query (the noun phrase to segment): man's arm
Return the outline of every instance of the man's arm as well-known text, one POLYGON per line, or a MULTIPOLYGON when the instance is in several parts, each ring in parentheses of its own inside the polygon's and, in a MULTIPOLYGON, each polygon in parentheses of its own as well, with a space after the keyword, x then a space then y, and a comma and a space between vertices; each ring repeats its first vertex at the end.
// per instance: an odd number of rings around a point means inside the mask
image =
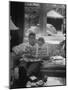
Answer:
POLYGON ((14 67, 18 65, 19 64, 19 60, 23 54, 25 50, 25 44, 24 43, 17 46, 13 47, 12 52, 12 54, 13 56, 12 55, 13 59, 14 67))
POLYGON ((19 45, 12 48, 12 51, 17 55, 22 54, 25 50, 25 44, 23 43, 19 45))

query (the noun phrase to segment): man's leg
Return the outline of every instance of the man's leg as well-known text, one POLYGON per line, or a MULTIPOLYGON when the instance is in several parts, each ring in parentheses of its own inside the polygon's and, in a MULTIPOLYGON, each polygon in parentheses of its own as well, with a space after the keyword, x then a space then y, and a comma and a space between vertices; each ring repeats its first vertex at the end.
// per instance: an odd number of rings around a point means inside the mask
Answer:
POLYGON ((41 64, 38 62, 33 62, 35 63, 31 63, 27 71, 27 75, 29 76, 34 74, 34 75, 38 76, 40 73, 40 68, 41 64))

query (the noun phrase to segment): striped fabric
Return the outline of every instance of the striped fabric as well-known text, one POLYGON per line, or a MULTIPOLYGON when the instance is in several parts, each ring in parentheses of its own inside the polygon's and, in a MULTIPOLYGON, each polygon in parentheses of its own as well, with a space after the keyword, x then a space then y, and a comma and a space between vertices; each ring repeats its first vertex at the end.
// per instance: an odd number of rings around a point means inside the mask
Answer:
POLYGON ((38 53, 37 53, 39 58, 43 58, 47 56, 47 47, 45 43, 44 45, 40 47, 38 45, 38 53))
MULTIPOLYGON (((23 44, 25 43, 21 44, 13 48, 13 51, 18 55, 19 54, 21 54, 21 58, 23 55, 21 53, 24 51, 28 52, 24 55, 27 57, 27 58, 31 58, 31 56, 34 57, 44 58, 45 57, 49 54, 46 53, 48 52, 47 47, 47 45, 45 44, 42 46, 41 47, 37 44, 36 44, 33 46, 29 45, 29 43, 23 44)), ((34 58, 33 59, 34 61, 34 58)))

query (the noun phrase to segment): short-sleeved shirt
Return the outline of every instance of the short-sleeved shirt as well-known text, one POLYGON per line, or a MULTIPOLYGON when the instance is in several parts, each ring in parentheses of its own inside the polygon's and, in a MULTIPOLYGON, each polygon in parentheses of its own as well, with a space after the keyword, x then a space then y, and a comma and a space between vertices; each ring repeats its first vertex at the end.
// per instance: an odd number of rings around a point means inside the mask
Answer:
POLYGON ((48 54, 47 44, 44 44, 41 46, 38 45, 38 53, 37 53, 39 58, 43 58, 49 55, 48 54))
POLYGON ((19 45, 14 47, 12 50, 17 56, 19 54, 26 51, 27 52, 29 52, 27 54, 32 56, 36 56, 37 49, 38 45, 37 44, 33 45, 33 46, 28 43, 23 43, 19 45))

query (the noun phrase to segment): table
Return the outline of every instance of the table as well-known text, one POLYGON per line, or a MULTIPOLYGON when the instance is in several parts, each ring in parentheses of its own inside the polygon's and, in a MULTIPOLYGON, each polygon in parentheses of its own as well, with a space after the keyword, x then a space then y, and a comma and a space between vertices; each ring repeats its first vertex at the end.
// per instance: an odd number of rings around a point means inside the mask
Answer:
POLYGON ((46 62, 42 64, 41 70, 42 74, 47 74, 45 75, 49 76, 62 77, 66 77, 66 65, 56 64, 52 62, 46 62))

